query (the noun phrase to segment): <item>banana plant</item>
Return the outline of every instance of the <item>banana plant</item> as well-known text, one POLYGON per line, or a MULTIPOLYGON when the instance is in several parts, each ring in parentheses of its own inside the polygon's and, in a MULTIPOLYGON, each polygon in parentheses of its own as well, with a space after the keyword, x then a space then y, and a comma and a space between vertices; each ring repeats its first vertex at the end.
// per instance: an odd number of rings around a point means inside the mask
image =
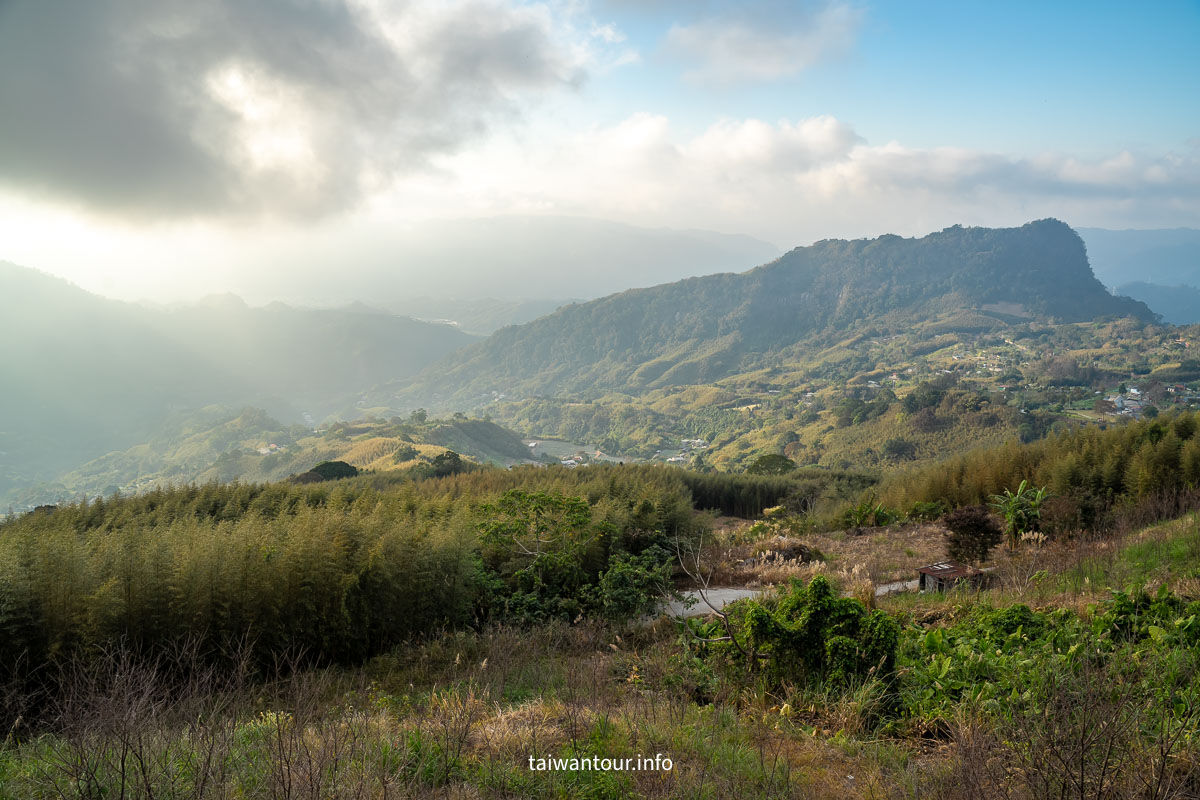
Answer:
POLYGON ((1050 495, 1047 486, 1035 489, 1026 480, 1022 480, 1015 492, 1006 488, 1002 494, 992 495, 990 505, 1002 514, 1006 522, 1006 534, 1010 549, 1017 550, 1023 533, 1036 531, 1039 527, 1042 504, 1050 495))

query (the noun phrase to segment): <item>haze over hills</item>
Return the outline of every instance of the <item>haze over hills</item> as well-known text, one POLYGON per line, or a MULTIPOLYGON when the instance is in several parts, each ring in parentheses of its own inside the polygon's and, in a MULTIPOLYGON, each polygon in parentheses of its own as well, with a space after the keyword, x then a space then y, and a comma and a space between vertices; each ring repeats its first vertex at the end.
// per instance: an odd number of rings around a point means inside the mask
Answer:
POLYGON ((1113 230, 1097 228, 1077 228, 1086 245, 1089 259, 1098 280, 1111 287, 1135 281, 1172 285, 1183 283, 1200 286, 1200 230, 1190 228, 1113 230))
POLYGON ((530 324, 507 328, 435 365, 399 394, 399 401, 472 406, 501 394, 514 396, 623 389, 634 391, 672 385, 709 382, 748 367, 759 355, 792 347, 815 335, 867 325, 902 326, 943 317, 949 324, 979 328, 1028 319, 1069 322, 1112 316, 1155 317, 1142 302, 1112 296, 1091 272, 1081 238, 1062 221, 1044 220, 1011 229, 964 228, 957 226, 915 240, 890 235, 853 241, 829 240, 793 250, 773 262, 740 274, 720 274, 622 293, 587 303, 571 305, 530 324))
POLYGON ((1110 230, 1080 227, 1079 232, 1087 245, 1089 258, 1097 277, 1118 294, 1132 297, 1146 303, 1167 322, 1184 325, 1200 322, 1200 230, 1185 228, 1150 230, 1110 230))
MULTIPOLYGON (((213 404, 236 409, 253 405, 266 411, 241 420, 275 419, 253 435, 282 440, 302 437, 295 423, 391 414, 425 406, 439 412, 478 409, 496 400, 548 395, 663 392, 682 385, 705 385, 775 363, 795 373, 833 341, 858 334, 921 331, 919 339, 951 331, 984 332, 1012 323, 1069 322, 1123 316, 1152 320, 1153 311, 1133 299, 1113 297, 1092 274, 1080 238, 1062 222, 1044 220, 1013 229, 951 228, 916 240, 890 236, 852 241, 824 240, 745 272, 696 277, 571 305, 527 324, 504 328, 482 342, 450 325, 420 322, 379 310, 380 297, 334 310, 297 309, 278 303, 254 309, 233 295, 212 296, 192 305, 157 310, 100 298, 58 279, 7 264, 2 270, 5 348, 0 365, 9 374, 34 376, 5 394, 5 418, 17 421, 0 438, 0 492, 51 480, 93 459, 104 457, 64 480, 63 486, 129 486, 146 474, 165 478, 204 475, 278 477, 297 463, 266 472, 244 459, 218 461, 222 432, 188 440, 192 411, 213 404), (158 457, 140 443, 156 443, 173 455, 158 457)), ((521 426, 519 413, 506 422, 530 433, 539 426, 521 426)), ((468 309, 482 320, 490 310, 482 303, 468 309)), ((428 317, 444 309, 425 304, 428 317)), ((427 444, 453 447, 453 443, 430 439, 427 444)))
POLYGON ((1133 298, 1145 303, 1168 323, 1179 325, 1188 325, 1200 323, 1200 289, 1195 285, 1168 285, 1135 281, 1119 285, 1113 290, 1116 294, 1133 298))
POLYGON ((329 306, 361 301, 408 316, 454 320, 467 332, 486 334, 502 326, 530 321, 573 299, 587 300, 630 289, 761 264, 778 256, 783 249, 753 237, 705 230, 642 227, 594 218, 550 216, 500 216, 487 218, 432 221, 413 229, 367 231, 350 242, 339 242, 336 248, 318 243, 279 254, 272 260, 287 264, 286 276, 276 269, 249 269, 210 283, 259 303, 283 300, 291 304, 329 306))
POLYGON ((115 449, 122 449, 149 439, 172 411, 223 403, 260 405, 289 422, 354 408, 355 393, 415 372, 474 338, 450 326, 426 323, 385 313, 297 309, 279 305, 252 309, 233 297, 212 298, 195 306, 166 311, 100 298, 62 280, 7 263, 0 263, 0 373, 8 377, 0 404, 0 496, 18 483, 26 486, 115 449))

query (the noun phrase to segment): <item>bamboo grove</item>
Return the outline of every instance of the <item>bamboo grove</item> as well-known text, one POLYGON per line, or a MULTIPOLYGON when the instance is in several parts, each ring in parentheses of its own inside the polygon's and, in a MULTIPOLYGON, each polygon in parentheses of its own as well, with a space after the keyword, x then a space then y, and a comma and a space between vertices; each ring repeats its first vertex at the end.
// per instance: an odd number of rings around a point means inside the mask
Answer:
POLYGON ((1042 513, 1042 522, 1058 534, 1113 526, 1119 517, 1140 507, 1165 503, 1162 518, 1170 517, 1174 506, 1184 501, 1200 487, 1200 413, 1184 412, 1107 427, 1089 425, 1027 444, 1013 442, 999 448, 981 450, 937 464, 889 476, 879 493, 888 506, 901 507, 923 502, 939 502, 948 507, 985 503, 993 496, 1026 480, 1032 485, 1047 487, 1051 495, 1042 513))
MULTIPOLYGON (((214 484, 163 489, 132 497, 101 498, 8 518, 0 527, 0 668, 11 678, 115 644, 152 654, 182 639, 198 641, 209 659, 248 645, 263 665, 282 652, 302 652, 315 661, 353 664, 428 633, 510 618, 518 592, 525 614, 556 609, 562 612, 601 611, 603 576, 612 571, 615 583, 661 593, 662 585, 629 579, 633 566, 661 574, 674 559, 676 541, 696 537, 708 523, 694 505, 758 510, 802 486, 798 482, 755 476, 690 476, 679 469, 611 466, 572 471, 563 468, 485 469, 415 482, 380 473, 316 485, 262 484, 214 484), (509 498, 509 514, 531 511, 535 495, 556 505, 583 508, 578 541, 534 565, 483 539, 502 499, 509 498), (574 593, 571 598, 545 597, 552 591, 574 593)), ((633 611, 645 605, 625 598, 611 607, 633 611)))

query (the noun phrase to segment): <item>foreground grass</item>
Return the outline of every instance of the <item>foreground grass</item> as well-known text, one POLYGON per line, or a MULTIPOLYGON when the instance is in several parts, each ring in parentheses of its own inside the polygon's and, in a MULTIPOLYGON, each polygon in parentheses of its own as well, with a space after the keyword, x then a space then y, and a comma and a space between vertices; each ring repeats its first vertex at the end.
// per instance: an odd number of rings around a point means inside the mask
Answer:
POLYGON ((588 624, 443 633, 391 651, 355 669, 286 668, 272 681, 198 671, 186 680, 165 682, 157 672, 110 653, 99 671, 77 676, 35 731, 16 724, 0 748, 0 797, 369 798, 581 797, 586 798, 886 798, 1049 797, 1064 785, 1032 780, 1057 770, 1042 754, 1071 754, 1058 746, 1072 736, 1121 722, 1117 764, 1125 784, 1080 783, 1081 797, 1181 797, 1200 789, 1200 738, 1195 693, 1185 688, 1197 665, 1193 647, 1159 647, 1158 634, 1129 650, 1128 670, 1120 662, 1089 684, 1065 685, 1053 694, 1063 708, 1016 717, 1021 695, 990 696, 977 690, 983 677, 1007 687, 1037 686, 1039 658, 1058 658, 1066 648, 1029 638, 1032 629, 1019 626, 1000 643, 979 638, 977 618, 1022 603, 1084 632, 1100 615, 1098 604, 1128 583, 1169 586, 1187 600, 1197 600, 1200 528, 1193 516, 1118 540, 1090 542, 1015 556, 993 591, 888 597, 880 605, 906 624, 897 695, 877 681, 842 690, 768 682, 762 674, 728 669, 691 657, 670 622, 630 633, 588 624), (531 770, 529 758, 632 759, 669 757, 672 769, 531 770), (1172 780, 1147 790, 1145 765, 1161 770, 1172 780), (1184 686, 1159 699, 1154 687, 1184 686), (1127 671, 1137 683, 1120 683, 1127 671))
POLYGON ((779 713, 780 698, 752 686, 699 705, 689 697, 696 687, 671 682, 673 632, 668 626, 628 639, 600 628, 553 626, 533 632, 499 628, 482 635, 447 634, 416 648, 376 659, 360 670, 301 671, 274 684, 179 692, 138 671, 119 677, 103 696, 78 697, 66 704, 61 730, 27 739, 15 730, 0 752, 0 797, 595 797, 883 797, 885 787, 909 783, 910 755, 903 747, 860 740, 779 713), (670 758, 672 769, 548 771, 530 769, 530 757, 637 759, 670 758))

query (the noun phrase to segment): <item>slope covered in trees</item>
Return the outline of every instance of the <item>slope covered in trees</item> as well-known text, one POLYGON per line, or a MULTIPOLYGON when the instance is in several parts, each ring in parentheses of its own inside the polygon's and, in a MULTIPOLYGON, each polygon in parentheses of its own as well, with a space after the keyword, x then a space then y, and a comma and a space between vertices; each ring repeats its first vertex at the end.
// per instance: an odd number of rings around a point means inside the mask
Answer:
POLYGON ((1146 306, 1128 298, 1114 298, 1092 274, 1081 239, 1068 226, 1055 220, 1044 220, 1013 229, 951 228, 916 240, 887 235, 873 240, 828 240, 792 250, 778 260, 745 273, 714 275, 620 294, 564 308, 535 322, 500 330, 489 339, 452 356, 425 373, 416 386, 400 393, 399 399, 475 404, 495 397, 599 391, 617 388, 639 391, 661 386, 707 383, 754 366, 764 353, 777 352, 821 336, 870 324, 901 329, 915 321, 943 317, 978 328, 1027 319, 1072 322, 1107 316, 1154 317, 1146 306))

